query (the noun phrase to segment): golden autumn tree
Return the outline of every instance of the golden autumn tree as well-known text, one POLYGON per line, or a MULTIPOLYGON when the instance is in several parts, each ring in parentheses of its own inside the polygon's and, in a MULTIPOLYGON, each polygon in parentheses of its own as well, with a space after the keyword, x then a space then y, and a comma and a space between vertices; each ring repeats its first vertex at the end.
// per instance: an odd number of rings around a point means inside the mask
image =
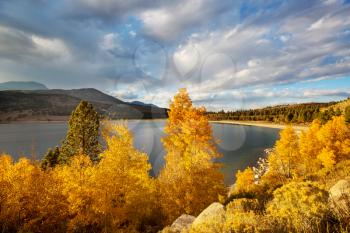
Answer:
POLYGON ((321 123, 318 119, 313 121, 307 131, 303 131, 301 132, 299 141, 300 161, 299 171, 300 175, 305 177, 309 174, 312 174, 318 171, 321 167, 321 162, 317 158, 319 154, 322 150, 322 146, 323 146, 317 137, 318 132, 321 128, 321 123))
POLYGON ((278 175, 283 179, 287 178, 291 178, 295 175, 298 168, 299 162, 299 153, 298 136, 293 128, 290 126, 281 131, 280 135, 280 139, 276 142, 275 149, 268 157, 269 166, 269 171, 278 175))
POLYGON ((334 164, 342 160, 349 159, 350 157, 350 131, 349 127, 345 122, 343 115, 338 117, 333 117, 333 119, 329 121, 319 130, 317 134, 317 138, 322 146, 322 150, 318 156, 318 159, 322 162, 323 166, 327 168, 331 168, 334 164))
POLYGON ((160 194, 160 202, 166 218, 168 224, 183 213, 194 215, 198 214, 211 203, 218 200, 219 195, 223 193, 223 177, 219 170, 220 165, 213 161, 221 156, 217 151, 213 140, 211 127, 205 114, 205 108, 194 108, 186 89, 180 89, 179 93, 176 95, 170 105, 169 117, 165 127, 166 136, 162 139, 166 152, 165 161, 165 165, 160 174, 158 179, 160 194))
POLYGON ((54 170, 56 176, 63 184, 63 193, 69 205, 68 211, 70 218, 68 224, 68 231, 74 232, 80 230, 84 232, 84 229, 96 230, 100 229, 97 221, 98 217, 93 208, 94 199, 101 198, 94 196, 96 184, 94 182, 94 177, 96 170, 89 156, 79 154, 72 157, 69 163, 61 166, 56 166, 54 170))
POLYGON ((4 232, 18 231, 19 232, 60 232, 65 231, 65 221, 68 215, 67 208, 67 203, 63 195, 61 183, 54 177, 52 173, 48 171, 44 171, 36 164, 31 163, 28 159, 21 159, 15 164, 9 156, 0 156, 0 184, 1 188, 0 195, 1 206, 0 217, 1 230, 4 232))
POLYGON ((155 182, 148 174, 152 166, 148 163, 148 156, 134 148, 133 143, 133 137, 131 133, 125 125, 109 125, 107 130, 104 135, 107 146, 106 150, 100 155, 101 159, 96 168, 96 173, 94 177, 94 181, 95 185, 93 193, 94 198, 93 207, 97 214, 99 221, 102 226, 104 232, 121 231, 132 232, 143 227, 142 225, 146 219, 150 217, 155 201, 155 182))
POLYGON ((254 173, 253 169, 251 167, 247 167, 245 170, 241 171, 239 170, 236 174, 236 181, 232 191, 237 192, 249 192, 252 188, 254 185, 255 180, 254 173))

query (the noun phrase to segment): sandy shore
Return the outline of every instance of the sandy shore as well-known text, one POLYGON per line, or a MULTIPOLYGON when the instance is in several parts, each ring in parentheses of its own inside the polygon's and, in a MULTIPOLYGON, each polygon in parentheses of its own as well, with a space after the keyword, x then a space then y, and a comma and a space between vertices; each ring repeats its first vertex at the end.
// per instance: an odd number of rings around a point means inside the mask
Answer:
MULTIPOLYGON (((255 121, 236 121, 224 120, 222 121, 210 121, 213 123, 227 124, 240 125, 252 126, 263 127, 281 129, 283 129, 289 126, 288 124, 281 124, 265 122, 255 121)), ((292 125, 293 128, 297 131, 303 131, 307 129, 308 127, 308 125, 292 125)))

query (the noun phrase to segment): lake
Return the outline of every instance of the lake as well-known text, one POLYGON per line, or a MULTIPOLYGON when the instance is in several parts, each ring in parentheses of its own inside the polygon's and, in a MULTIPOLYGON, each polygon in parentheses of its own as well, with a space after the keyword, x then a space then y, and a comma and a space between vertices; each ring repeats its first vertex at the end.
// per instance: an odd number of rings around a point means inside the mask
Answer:
MULTIPOLYGON (((252 126, 232 125, 215 123, 212 124, 214 137, 218 140, 217 147, 219 151, 223 156, 219 159, 224 165, 222 169, 225 177, 225 183, 230 184, 234 179, 234 175, 238 169, 243 169, 248 166, 254 166, 259 157, 264 156, 264 149, 272 147, 279 136, 279 129, 274 129, 252 126)), ((35 123, 22 123, 0 124, 0 152, 8 153, 16 159, 23 156, 35 159, 40 159, 46 152, 48 148, 60 145, 60 143, 65 136, 67 129, 67 124, 62 122, 37 122, 35 123)), ((134 134, 134 143, 136 148, 145 152, 149 155, 149 160, 152 165, 154 174, 157 174, 161 168, 164 162, 163 157, 165 153, 162 145, 160 139, 163 135, 163 128, 166 121, 129 120, 128 125, 134 134)))

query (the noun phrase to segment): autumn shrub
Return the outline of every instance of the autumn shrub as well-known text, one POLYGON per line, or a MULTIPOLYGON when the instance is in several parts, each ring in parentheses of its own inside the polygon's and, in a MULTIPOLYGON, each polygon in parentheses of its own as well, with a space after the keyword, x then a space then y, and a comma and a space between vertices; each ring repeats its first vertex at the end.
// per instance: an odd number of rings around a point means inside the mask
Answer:
POLYGON ((242 171, 238 171, 236 175, 236 180, 235 184, 231 188, 229 193, 229 197, 226 199, 225 204, 238 202, 244 200, 244 202, 250 201, 250 202, 254 201, 254 209, 249 209, 261 213, 265 212, 265 207, 266 203, 272 199, 272 194, 274 190, 283 185, 279 181, 279 177, 275 177, 268 175, 270 174, 265 174, 261 177, 259 181, 255 181, 253 170, 249 167, 242 171))
POLYGON ((268 226, 264 221, 265 221, 264 216, 260 215, 257 214, 252 211, 247 212, 243 212, 231 211, 228 206, 228 208, 226 212, 226 220, 224 228, 224 232, 241 233, 245 233, 266 232, 270 232, 268 226))
POLYGON ((321 228, 321 224, 325 219, 328 209, 327 203, 328 199, 328 192, 321 188, 316 183, 308 182, 291 182, 274 191, 274 199, 269 204, 267 210, 268 216, 275 220, 279 224, 285 227, 286 231, 318 232, 321 228))
POLYGON ((238 193, 243 192, 247 193, 252 190, 255 184, 255 179, 253 170, 251 167, 247 167, 246 169, 242 171, 238 170, 236 174, 236 181, 234 185, 232 187, 230 192, 233 193, 238 193))

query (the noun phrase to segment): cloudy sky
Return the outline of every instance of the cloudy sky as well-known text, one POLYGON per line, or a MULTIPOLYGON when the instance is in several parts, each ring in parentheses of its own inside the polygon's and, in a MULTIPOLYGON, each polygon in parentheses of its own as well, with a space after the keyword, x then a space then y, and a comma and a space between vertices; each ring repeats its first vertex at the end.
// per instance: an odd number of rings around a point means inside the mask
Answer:
POLYGON ((350 96, 350 0, 294 0, 286 1, 264 0, 176 0, 56 0, 0 0, 0 82, 11 81, 38 81, 52 88, 62 88, 67 89, 87 87, 93 87, 127 101, 138 100, 166 106, 179 87, 187 87, 196 105, 203 105, 212 110, 246 108, 285 103, 338 100, 350 96))

